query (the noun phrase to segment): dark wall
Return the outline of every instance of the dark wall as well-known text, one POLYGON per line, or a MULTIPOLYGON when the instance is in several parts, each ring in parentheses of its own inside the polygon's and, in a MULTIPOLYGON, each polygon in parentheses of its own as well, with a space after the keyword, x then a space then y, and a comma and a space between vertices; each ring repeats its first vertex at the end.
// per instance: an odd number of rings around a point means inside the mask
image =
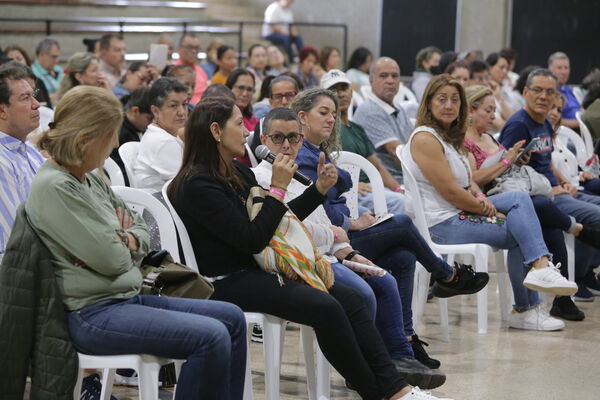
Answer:
POLYGON ((513 5, 512 30, 512 47, 518 51, 517 71, 526 66, 532 64, 547 66, 547 60, 549 55, 556 51, 563 51, 569 55, 571 66, 570 83, 580 83, 583 77, 594 67, 600 67, 600 1, 594 0, 514 0, 513 5))
POLYGON ((444 51, 454 50, 457 0, 383 0, 383 10, 380 54, 394 59, 399 63, 402 75, 412 75, 415 65, 415 57, 418 51, 422 48, 433 45, 444 51))

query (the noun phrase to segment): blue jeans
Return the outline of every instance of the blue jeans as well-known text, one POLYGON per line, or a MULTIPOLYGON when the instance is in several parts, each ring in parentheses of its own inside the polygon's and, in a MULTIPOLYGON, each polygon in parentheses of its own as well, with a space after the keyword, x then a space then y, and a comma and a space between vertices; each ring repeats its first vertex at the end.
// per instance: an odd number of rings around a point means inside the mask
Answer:
POLYGON ((508 249, 508 256, 507 265, 515 300, 514 308, 518 310, 525 310, 536 306, 540 300, 537 292, 528 289, 523 286, 523 281, 531 263, 543 256, 548 256, 549 252, 545 244, 539 222, 530 198, 525 192, 508 192, 489 197, 497 209, 508 216, 504 223, 492 223, 487 218, 460 213, 430 228, 430 232, 434 242, 444 244, 485 243, 495 248, 508 249))
POLYGON ((246 324, 243 312, 236 305, 216 301, 139 295, 127 300, 111 300, 99 302, 68 314, 68 326, 71 338, 77 350, 83 353, 97 355, 148 354, 166 358, 185 359, 178 381, 176 399, 243 399, 246 359, 246 324))
POLYGON ((350 269, 339 263, 332 263, 332 267, 335 275, 335 280, 353 288, 363 296, 369 310, 373 309, 372 317, 392 359, 405 358, 414 358, 412 347, 406 337, 403 321, 402 304, 398 289, 397 282, 391 274, 387 274, 381 277, 377 276, 364 279, 350 269))
MULTIPOLYGON (((403 194, 392 191, 386 188, 384 193, 388 210, 388 212, 397 215, 405 213, 405 195, 403 194)), ((373 197, 373 193, 368 193, 364 195, 358 195, 358 205, 364 207, 370 210, 374 210, 373 197)))
POLYGON ((297 51, 300 51, 304 45, 301 36, 292 36, 275 32, 265 37, 265 39, 278 46, 282 46, 288 54, 289 60, 290 63, 294 62, 295 55, 292 49, 292 44, 295 44, 297 51))
POLYGON ((583 182, 582 185, 584 188, 584 193, 591 195, 596 195, 596 196, 600 195, 600 178, 594 178, 596 179, 591 179, 583 182))
POLYGON ((401 300, 405 333, 409 336, 415 334, 412 322, 412 296, 414 280, 415 262, 419 261, 432 275, 433 279, 449 279, 453 273, 453 267, 448 264, 434 253, 420 234, 410 218, 405 215, 397 215, 380 224, 362 231, 352 231, 348 233, 353 248, 358 250, 379 266, 390 272, 397 281, 398 290, 401 300))

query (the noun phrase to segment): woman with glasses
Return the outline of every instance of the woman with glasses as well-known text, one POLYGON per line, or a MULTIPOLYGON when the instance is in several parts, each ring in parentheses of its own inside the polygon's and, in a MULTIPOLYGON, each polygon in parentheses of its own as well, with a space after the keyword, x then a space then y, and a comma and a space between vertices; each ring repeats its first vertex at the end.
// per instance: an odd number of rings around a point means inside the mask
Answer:
POLYGON ((249 70, 239 68, 234 70, 228 78, 225 85, 233 92, 236 100, 236 106, 241 110, 243 117, 243 121, 245 128, 249 131, 253 131, 259 120, 254 116, 251 102, 255 89, 255 83, 254 76, 249 70))
POLYGON ((136 89, 147 86, 151 80, 150 70, 145 62, 138 61, 131 64, 123 76, 118 84, 114 86, 112 90, 116 97, 120 99, 122 97, 129 94, 136 89))

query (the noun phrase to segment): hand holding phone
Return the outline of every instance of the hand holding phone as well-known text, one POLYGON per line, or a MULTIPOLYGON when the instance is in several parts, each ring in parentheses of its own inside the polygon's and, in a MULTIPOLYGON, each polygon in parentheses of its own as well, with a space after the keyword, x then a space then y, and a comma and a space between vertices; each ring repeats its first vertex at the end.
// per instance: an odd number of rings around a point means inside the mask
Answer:
POLYGON ((523 156, 531 151, 532 151, 535 146, 539 141, 540 140, 539 137, 534 137, 527 145, 519 155, 517 158, 517 161, 521 159, 523 156))

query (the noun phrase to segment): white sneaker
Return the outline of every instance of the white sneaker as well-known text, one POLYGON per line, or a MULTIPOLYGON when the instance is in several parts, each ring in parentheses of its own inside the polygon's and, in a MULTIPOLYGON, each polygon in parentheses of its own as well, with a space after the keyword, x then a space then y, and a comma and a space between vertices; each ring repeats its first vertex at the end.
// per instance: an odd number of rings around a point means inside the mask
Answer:
POLYGON ((561 275, 559 270, 560 264, 559 262, 555 267, 550 261, 548 267, 539 269, 532 268, 526 276, 523 282, 524 286, 530 289, 553 294, 559 296, 570 296, 577 292, 578 288, 576 282, 571 282, 561 275))
POLYGON ((413 387, 412 391, 409 393, 400 398, 399 400, 452 400, 454 399, 446 398, 439 398, 432 395, 431 392, 427 392, 423 391, 417 387, 413 387))
POLYGON ((538 305, 537 307, 520 313, 513 310, 510 316, 509 326, 513 328, 529 330, 552 331, 563 329, 565 327, 565 323, 558 319, 551 317, 542 305, 538 305))

